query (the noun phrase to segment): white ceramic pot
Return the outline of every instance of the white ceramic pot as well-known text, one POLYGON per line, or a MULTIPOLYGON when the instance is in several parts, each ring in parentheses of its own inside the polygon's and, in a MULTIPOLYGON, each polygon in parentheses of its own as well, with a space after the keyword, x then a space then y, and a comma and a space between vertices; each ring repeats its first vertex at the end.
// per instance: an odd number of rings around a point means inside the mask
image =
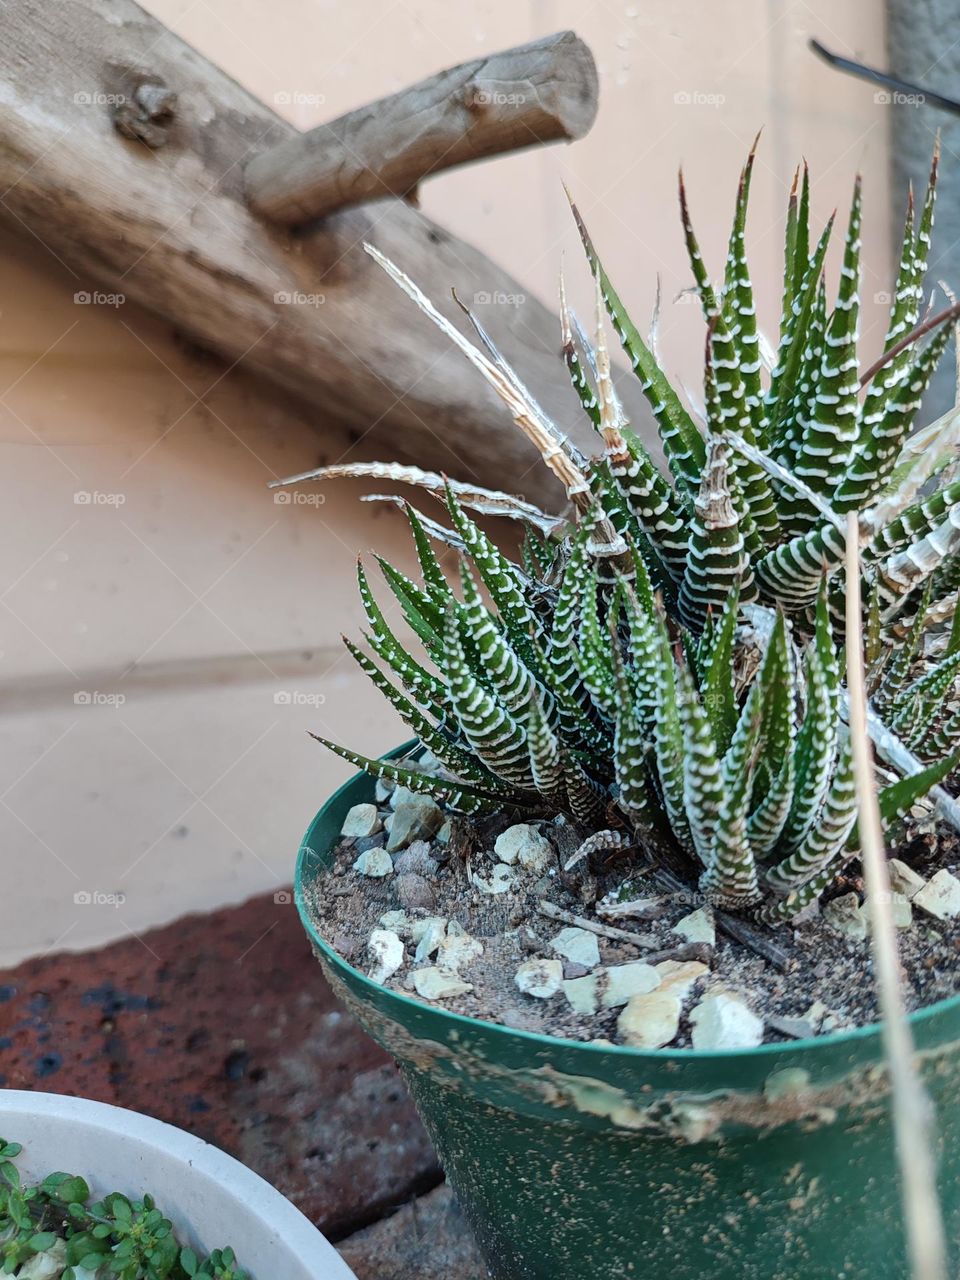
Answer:
POLYGON ((24 1149, 16 1162, 26 1180, 40 1180, 54 1170, 83 1175, 95 1197, 117 1190, 135 1199, 151 1193, 183 1243, 204 1254, 229 1245, 235 1250, 239 1264, 256 1280, 356 1280, 353 1273, 319 1231, 272 1186, 230 1156, 193 1135, 135 1112, 88 1100, 36 1092, 0 1089, 0 1138, 21 1143, 24 1149))

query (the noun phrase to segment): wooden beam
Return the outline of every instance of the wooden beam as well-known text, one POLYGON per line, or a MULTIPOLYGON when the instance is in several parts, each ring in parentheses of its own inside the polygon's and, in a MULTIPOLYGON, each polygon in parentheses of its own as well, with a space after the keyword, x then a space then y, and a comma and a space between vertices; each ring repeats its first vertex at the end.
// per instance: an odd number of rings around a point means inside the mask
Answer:
POLYGON ((406 196, 428 175, 491 155, 584 136, 593 124, 598 106, 598 74, 589 48, 570 30, 486 57, 467 62, 267 149, 248 163, 244 176, 250 206, 263 217, 284 225, 298 226, 345 206, 391 195, 406 196))
MULTIPOLYGON (((294 392, 316 407, 318 425, 337 418, 388 458, 399 457, 467 480, 514 489, 531 500, 556 507, 563 497, 490 390, 361 249, 368 239, 415 278, 457 325, 466 323, 449 296, 451 286, 475 306, 487 330, 550 415, 566 429, 583 421, 560 362, 557 319, 520 284, 475 248, 436 225, 405 201, 394 199, 334 213, 307 233, 295 236, 260 221, 246 204, 241 170, 250 155, 295 136, 293 128, 130 0, 5 0, 0 60, 0 218, 44 245, 78 292, 103 286, 164 316, 198 343, 294 392), (149 136, 142 142, 120 135, 138 121, 149 136)), ((634 420, 643 432, 649 420, 639 409, 634 420)))

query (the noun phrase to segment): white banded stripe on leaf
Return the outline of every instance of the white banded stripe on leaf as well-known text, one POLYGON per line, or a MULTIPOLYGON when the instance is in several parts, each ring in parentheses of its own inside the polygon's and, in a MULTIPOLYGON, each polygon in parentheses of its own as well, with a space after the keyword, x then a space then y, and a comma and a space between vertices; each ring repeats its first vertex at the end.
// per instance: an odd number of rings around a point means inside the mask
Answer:
POLYGON ((484 605, 467 563, 461 561, 461 581, 464 599, 460 612, 460 624, 474 647, 481 663, 484 676, 508 711, 516 715, 524 713, 529 707, 536 685, 534 677, 521 660, 484 605))
POLYGON ((396 688, 370 658, 345 637, 344 643, 354 659, 375 685, 387 698, 422 744, 436 756, 446 768, 459 777, 492 793, 504 794, 510 792, 510 787, 481 764, 478 758, 455 743, 396 688))
MULTIPOLYGON (((311 737, 328 749, 374 778, 390 780, 412 791, 430 795, 456 812, 468 814, 486 812, 501 808, 505 802, 502 794, 487 792, 477 787, 451 779, 446 779, 386 760, 370 758, 341 746, 321 736, 311 733, 311 737)), ((511 795, 510 803, 518 807, 530 807, 537 802, 535 796, 516 793, 511 795)))
POLYGON ((762 683, 755 680, 746 700, 730 745, 721 762, 720 779, 721 798, 715 821, 710 861, 700 879, 700 889, 717 905, 739 909, 756 904, 761 899, 755 858, 747 837, 747 815, 756 758, 761 743, 762 705, 762 683))
POLYGON ((740 599, 745 602, 756 598, 756 587, 740 528, 740 522, 731 497, 728 461, 729 447, 720 437, 711 437, 689 537, 688 558, 679 598, 680 619, 693 631, 700 632, 709 609, 722 610, 730 593, 739 583, 740 599))
POLYGON ((754 295, 745 246, 745 228, 751 181, 759 138, 757 134, 740 175, 734 221, 728 246, 724 286, 724 308, 738 357, 740 373, 743 380, 745 404, 750 417, 753 436, 758 443, 764 439, 763 390, 761 380, 761 360, 754 295))
POLYGON ((656 668, 657 692, 654 732, 654 744, 658 778, 665 812, 674 837, 685 852, 694 854, 694 845, 685 799, 684 761, 685 755, 684 732, 680 714, 680 696, 677 685, 677 668, 665 625, 657 619, 656 633, 658 657, 656 668))
POLYGON ((677 662, 675 677, 679 719, 683 736, 683 805, 695 851, 705 868, 709 868, 713 859, 713 843, 717 819, 723 797, 723 787, 719 762, 709 723, 685 663, 677 662))
POLYGON ((464 736, 485 766, 498 777, 517 787, 532 788, 526 734, 522 724, 511 714, 499 699, 482 685, 467 661, 461 640, 458 611, 452 603, 447 610, 444 634, 443 668, 446 676, 451 704, 464 736))
POLYGON ((859 176, 855 183, 841 269, 841 281, 835 309, 827 325, 813 418, 803 433, 794 470, 817 492, 829 497, 841 481, 857 436, 859 393, 857 342, 858 336, 861 203, 861 186, 859 176))
POLYGON ((529 755, 531 777, 535 790, 548 802, 563 808, 566 800, 563 783, 563 763, 560 743, 552 729, 545 713, 538 693, 534 691, 531 695, 527 725, 527 743, 529 755))
POLYGON ((825 574, 831 574, 842 564, 845 552, 844 536, 830 520, 822 520, 818 526, 794 537, 771 551, 756 564, 756 576, 760 594, 773 603, 793 612, 802 609, 814 602, 825 574))
POLYGON ((796 753, 796 776, 793 800, 780 845, 788 853, 800 847, 815 823, 834 770, 838 737, 840 676, 827 604, 825 583, 817 602, 815 635, 805 652, 806 714, 797 736, 796 753))
POLYGON ((766 880, 771 887, 785 894, 783 901, 763 912, 768 921, 790 918, 816 897, 835 875, 841 863, 855 852, 845 850, 857 816, 857 801, 849 737, 845 729, 839 751, 837 765, 822 807, 799 849, 767 871, 766 880))
POLYGON ((869 505, 879 494, 893 470, 904 439, 914 419, 951 334, 948 326, 943 326, 928 344, 906 368, 897 383, 892 385, 889 394, 876 405, 867 400, 862 409, 857 448, 845 474, 832 499, 832 505, 838 513, 861 509, 869 505))
POLYGON ((446 685, 441 678, 428 671, 413 659, 388 626, 372 592, 362 563, 358 560, 357 571, 359 592, 371 631, 365 637, 372 648, 392 669, 421 708, 443 722, 450 708, 446 685))

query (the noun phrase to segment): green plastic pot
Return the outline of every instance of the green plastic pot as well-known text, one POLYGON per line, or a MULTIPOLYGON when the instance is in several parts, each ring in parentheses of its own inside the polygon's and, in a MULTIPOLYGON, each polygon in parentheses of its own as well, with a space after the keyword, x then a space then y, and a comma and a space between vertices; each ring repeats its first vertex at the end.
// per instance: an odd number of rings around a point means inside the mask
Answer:
MULTIPOLYGON (((296 884, 300 914, 328 981, 369 1033, 397 1059, 431 1138, 496 1280, 570 1280, 654 1277, 658 1280, 897 1280, 908 1275, 882 1046, 877 1027, 751 1050, 710 1053, 595 1046, 536 1035, 464 1017, 380 987, 344 961, 320 936, 309 912, 309 895, 328 868, 346 810, 372 798, 372 781, 361 773, 336 792, 310 826, 299 854, 296 884)), ((939 1181, 955 1276, 960 1258, 960 996, 913 1014, 913 1031, 937 1114, 939 1181)))

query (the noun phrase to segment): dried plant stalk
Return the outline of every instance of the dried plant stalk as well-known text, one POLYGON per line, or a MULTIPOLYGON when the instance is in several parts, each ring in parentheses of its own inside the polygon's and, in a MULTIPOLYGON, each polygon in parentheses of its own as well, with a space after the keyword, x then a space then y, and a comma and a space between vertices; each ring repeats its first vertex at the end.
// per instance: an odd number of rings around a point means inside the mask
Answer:
POLYGON ((871 939, 881 1015, 883 1039, 891 1084, 894 1132, 902 1180, 902 1194, 912 1280, 947 1280, 946 1249, 932 1150, 932 1108, 915 1063, 913 1042, 901 990, 896 930, 891 913, 891 893, 867 725, 860 588, 859 530, 856 513, 849 513, 847 526, 846 603, 847 669, 850 732, 858 801, 860 844, 866 886, 871 939))

